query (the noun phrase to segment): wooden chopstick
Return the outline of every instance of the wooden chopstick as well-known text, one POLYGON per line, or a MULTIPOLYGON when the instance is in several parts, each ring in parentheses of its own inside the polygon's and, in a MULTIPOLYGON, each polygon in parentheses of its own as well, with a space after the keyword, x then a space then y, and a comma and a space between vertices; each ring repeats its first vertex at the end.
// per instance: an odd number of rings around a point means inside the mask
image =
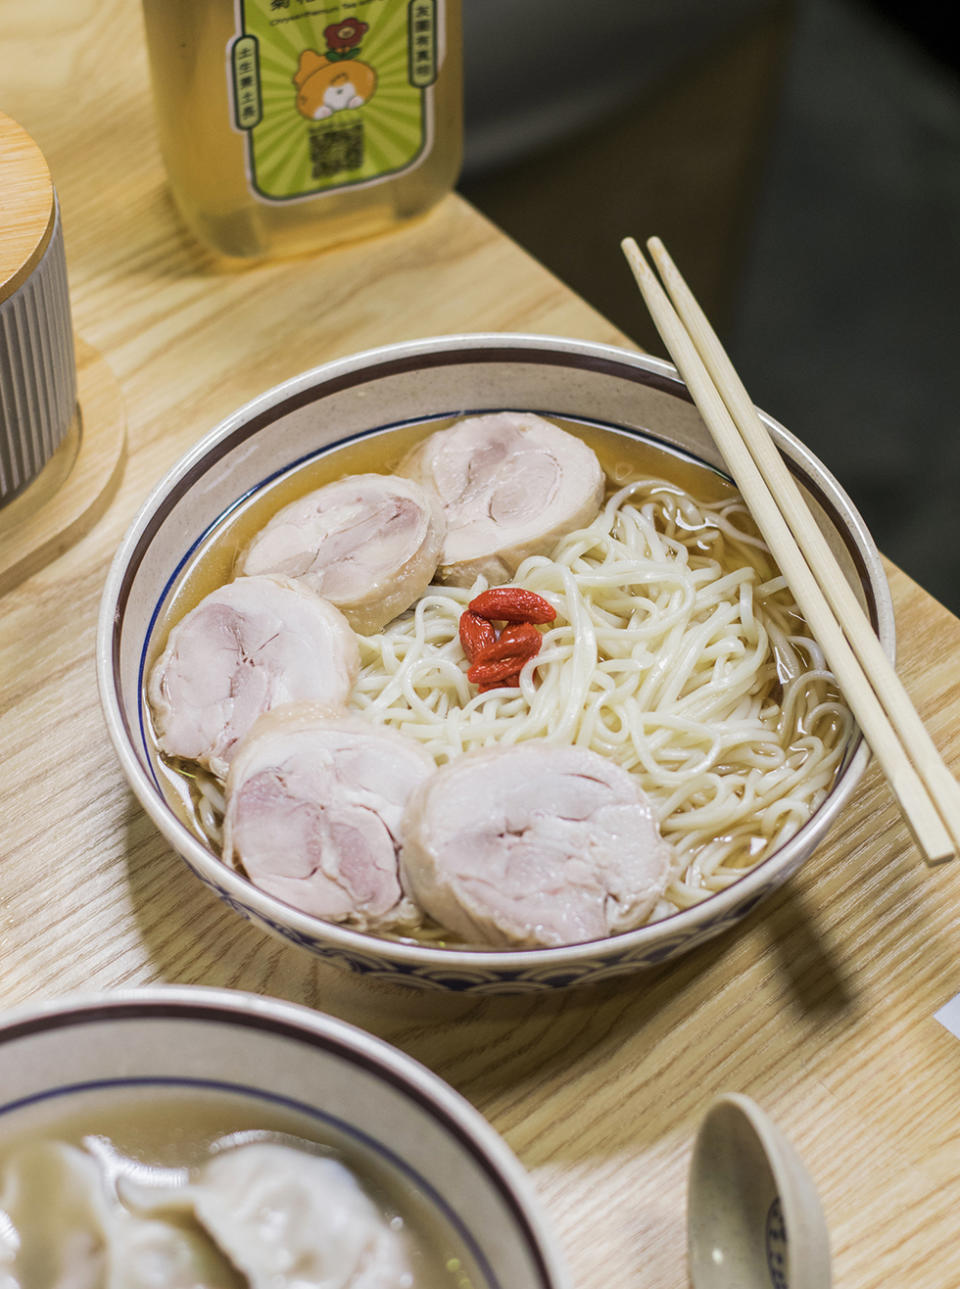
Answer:
POLYGON ((626 238, 621 244, 654 322, 798 604, 819 643, 870 748, 883 769, 926 861, 933 864, 953 857, 960 846, 960 787, 947 769, 896 674, 723 348, 659 239, 647 243, 674 301, 674 308, 633 238, 626 238))

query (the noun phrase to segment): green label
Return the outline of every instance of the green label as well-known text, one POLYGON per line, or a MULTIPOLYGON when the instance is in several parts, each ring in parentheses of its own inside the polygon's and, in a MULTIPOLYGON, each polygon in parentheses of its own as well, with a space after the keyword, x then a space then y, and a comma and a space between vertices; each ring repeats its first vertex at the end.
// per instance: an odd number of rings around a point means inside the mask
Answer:
POLYGON ((424 89, 435 81, 437 72, 437 25, 436 0, 412 0, 408 12, 409 81, 413 85, 424 89))
POLYGON ((227 51, 233 123, 246 134, 248 174, 253 192, 269 200, 288 200, 382 180, 397 175, 421 160, 430 142, 430 87, 436 79, 438 62, 438 0, 237 0, 239 32, 227 51))
POLYGON ((256 37, 244 36, 233 42, 231 65, 232 69, 235 122, 238 129, 251 129, 262 121, 262 99, 259 76, 259 61, 256 37))

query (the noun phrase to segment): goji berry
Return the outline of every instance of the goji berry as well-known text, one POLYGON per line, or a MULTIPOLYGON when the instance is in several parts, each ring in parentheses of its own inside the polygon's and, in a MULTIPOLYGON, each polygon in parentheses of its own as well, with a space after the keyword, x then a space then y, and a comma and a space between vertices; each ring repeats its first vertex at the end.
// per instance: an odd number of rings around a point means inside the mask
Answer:
POLYGON ((505 683, 518 683, 519 672, 527 658, 519 658, 515 654, 504 659, 480 662, 474 664, 467 673, 470 682, 486 688, 505 683), (515 681, 509 681, 509 677, 516 677, 515 681))
POLYGON ((498 688, 509 687, 519 687, 520 681, 520 672, 516 671, 511 673, 500 680, 496 681, 489 681, 478 686, 478 693, 484 693, 498 688))
POLYGON ((525 663, 535 656, 540 648, 542 638, 536 628, 528 624, 523 638, 503 641, 503 637, 484 651, 467 672, 468 680, 479 685, 486 685, 493 681, 503 682, 512 674, 518 675, 525 663))
POLYGON ((489 621, 467 610, 461 614, 459 625, 459 637, 464 653, 472 664, 484 648, 496 643, 497 639, 496 631, 489 621))
POLYGON ((484 647, 477 655, 474 661, 480 663, 518 657, 525 661, 538 653, 542 643, 542 635, 533 624, 526 623, 506 627, 501 633, 499 637, 484 647))
POLYGON ((513 641, 528 646, 536 642, 538 650, 543 637, 533 624, 526 623, 508 625, 501 630, 498 639, 503 642, 513 641), (534 637, 533 632, 536 632, 536 641, 534 637))
POLYGON ((522 587, 499 586, 491 588, 481 593, 469 603, 468 608, 472 613, 491 621, 505 621, 509 623, 549 623, 556 618, 556 610, 544 598, 522 587))

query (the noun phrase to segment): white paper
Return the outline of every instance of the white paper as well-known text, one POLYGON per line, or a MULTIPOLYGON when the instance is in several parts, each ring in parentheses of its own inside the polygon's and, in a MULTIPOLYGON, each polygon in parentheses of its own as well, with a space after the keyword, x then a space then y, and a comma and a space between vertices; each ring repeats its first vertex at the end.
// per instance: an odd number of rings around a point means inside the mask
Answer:
POLYGON ((933 1017, 937 1020, 955 1036, 960 1038, 960 994, 958 994, 936 1012, 933 1017))

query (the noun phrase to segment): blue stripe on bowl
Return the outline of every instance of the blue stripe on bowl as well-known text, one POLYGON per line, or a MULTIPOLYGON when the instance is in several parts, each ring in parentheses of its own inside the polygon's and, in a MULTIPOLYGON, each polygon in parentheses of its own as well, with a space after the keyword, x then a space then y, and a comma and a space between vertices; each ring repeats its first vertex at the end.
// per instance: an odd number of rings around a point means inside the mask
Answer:
POLYGON ((438 1190, 421 1174, 387 1145, 363 1130, 332 1114, 289 1097, 243 1084, 216 1080, 167 1077, 129 1077, 105 1079, 63 1085, 24 1097, 0 1106, 0 1117, 37 1104, 82 1094, 116 1089, 151 1088, 200 1090, 239 1095, 288 1109, 333 1128, 379 1157, 419 1189, 452 1227, 476 1264, 490 1289, 502 1289, 485 1254, 465 1221, 438 1190))

